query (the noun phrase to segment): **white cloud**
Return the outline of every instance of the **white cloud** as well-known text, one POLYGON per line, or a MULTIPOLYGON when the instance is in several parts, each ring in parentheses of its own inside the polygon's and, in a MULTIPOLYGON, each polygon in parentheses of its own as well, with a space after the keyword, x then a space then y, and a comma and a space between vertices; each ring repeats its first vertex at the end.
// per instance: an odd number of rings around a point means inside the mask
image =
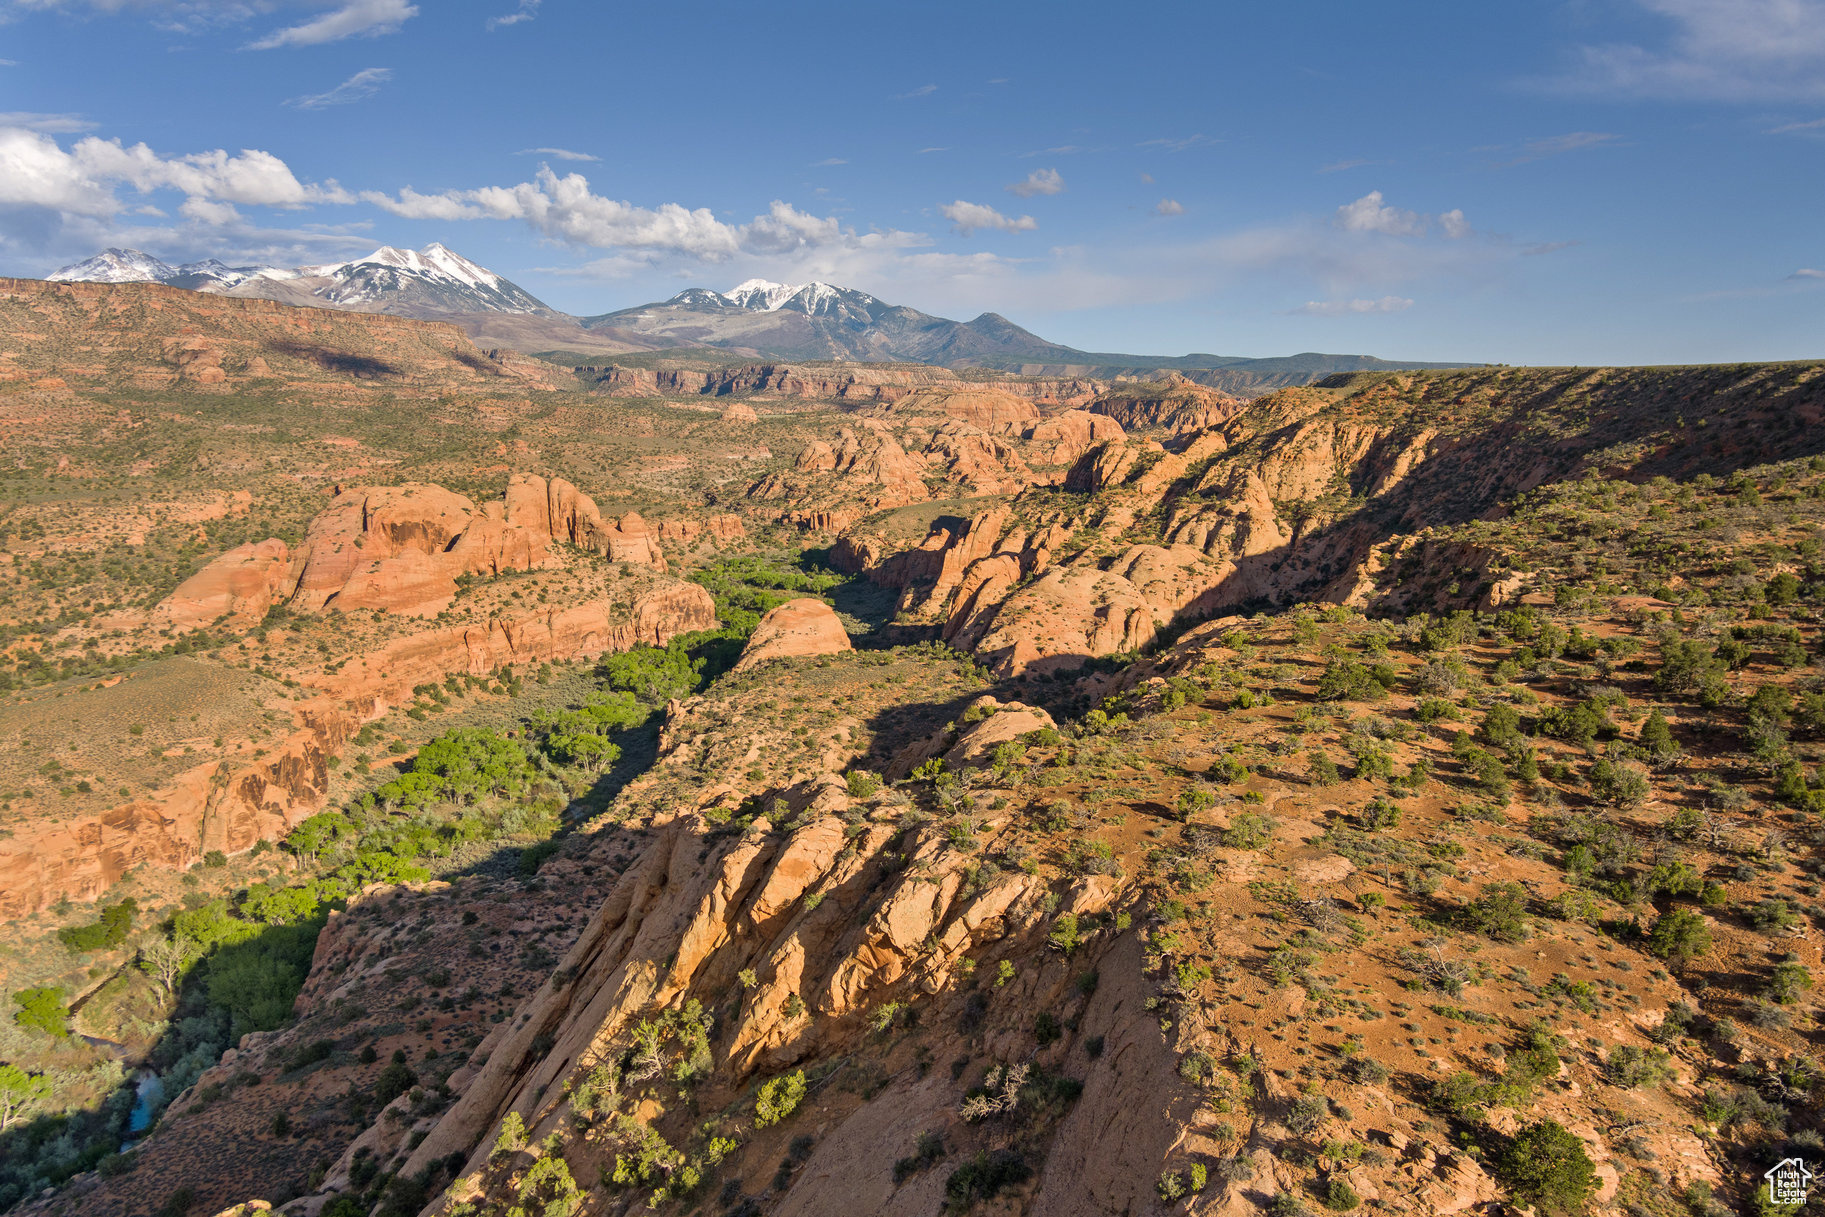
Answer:
POLYGON ((1342 160, 1323 165, 1318 171, 1321 174, 1329 174, 1366 166, 1377 163, 1367 159, 1356 158, 1342 160))
POLYGON ((1139 142, 1136 147, 1147 148, 1160 148, 1170 152, 1181 152, 1196 147, 1214 144, 1218 141, 1200 133, 1185 137, 1173 138, 1169 137, 1155 138, 1139 142))
POLYGON ((952 223, 954 229, 960 236, 969 237, 979 230, 990 229, 1011 232, 1033 231, 1038 227, 1032 216, 1009 217, 985 205, 958 200, 940 208, 941 214, 952 223))
POLYGON ((1382 191, 1372 192, 1338 208, 1333 219, 1334 226, 1345 232, 1357 234, 1375 234, 1394 237, 1422 237, 1436 224, 1447 238, 1457 240, 1473 235, 1473 230, 1461 209, 1452 209, 1435 217, 1386 204, 1382 191))
MULTIPOLYGON (((1512 149, 1513 157, 1496 163, 1493 168, 1507 168, 1570 152, 1581 151, 1613 145, 1622 137, 1611 133, 1579 131, 1560 135, 1529 140, 1512 149)), ((1478 150, 1483 151, 1502 150, 1500 146, 1478 150)))
POLYGON ((353 198, 334 183, 301 183, 281 159, 267 152, 247 149, 234 156, 221 149, 172 158, 161 157, 143 143, 131 146, 93 137, 82 139, 67 151, 46 135, 17 127, 0 127, 0 205, 43 208, 71 216, 109 218, 124 210, 116 192, 124 186, 143 195, 168 189, 186 195, 182 214, 200 222, 223 222, 231 216, 224 206, 233 204, 293 208, 324 202, 350 202, 353 198))
POLYGON ((833 156, 825 158, 817 162, 814 162, 812 167, 831 167, 845 165, 849 163, 847 159, 833 156))
POLYGON ((518 0, 518 5, 514 12, 504 15, 491 18, 485 23, 485 28, 490 31, 532 20, 537 16, 542 0, 518 0))
POLYGON ((1381 191, 1374 191, 1337 209, 1335 223, 1347 232, 1369 232, 1400 236, 1416 236, 1423 233, 1427 225, 1426 217, 1412 211, 1386 206, 1381 191))
POLYGON ((1788 123, 1770 129, 1766 134, 1791 134, 1817 132, 1825 129, 1825 118, 1788 123))
POLYGON ((1787 278, 1791 280, 1825 280, 1825 270, 1810 268, 1802 268, 1797 270, 1787 278))
POLYGON ((114 215, 120 208, 110 188, 54 140, 23 128, 0 128, 0 206, 41 208, 79 216, 97 217, 114 215))
POLYGON ((1650 45, 1632 42, 1581 46, 1575 50, 1569 71, 1545 84, 1558 89, 1663 98, 1741 101, 1768 98, 1825 98, 1825 3, 1820 0, 1634 0, 1636 6, 1665 21, 1664 37, 1650 45))
POLYGON ((362 191, 359 195, 360 200, 397 216, 409 219, 462 220, 487 218, 488 212, 458 192, 430 195, 422 194, 406 186, 394 197, 378 191, 362 191))
POLYGON ((649 208, 597 195, 582 174, 562 175, 543 167, 531 183, 424 194, 406 187, 393 196, 378 192, 362 192, 361 200, 403 218, 450 220, 491 219, 524 221, 541 235, 579 246, 616 250, 621 257, 666 254, 719 263, 740 255, 781 258, 798 257, 815 250, 878 251, 925 243, 923 236, 891 230, 863 233, 842 226, 835 218, 813 216, 778 200, 748 224, 734 225, 721 221, 707 208, 689 209, 672 202, 649 208))
POLYGON ((312 110, 354 103, 374 95, 382 85, 391 80, 393 70, 386 68, 368 68, 358 72, 340 84, 322 94, 306 95, 288 100, 285 104, 294 108, 312 110))
POLYGON ((540 155, 571 162, 600 162, 599 156, 556 147, 539 147, 520 150, 519 155, 540 155))
POLYGON ((95 129, 96 124, 75 114, 62 113, 0 112, 0 127, 16 127, 47 134, 75 134, 95 129))
POLYGON ((1154 215, 1166 217, 1182 215, 1185 209, 1177 200, 1169 198, 1162 198, 1153 209, 1154 215))
POLYGON ((1291 311, 1296 314, 1334 317, 1339 316, 1394 313, 1404 311, 1415 303, 1412 299, 1390 295, 1375 299, 1358 299, 1323 301, 1310 301, 1291 311))
POLYGON ((915 88, 907 92, 895 95, 895 99, 910 99, 928 96, 936 92, 939 87, 934 84, 927 84, 915 88))
POLYGON ((1005 189, 1010 193, 1022 198, 1028 198, 1038 195, 1055 195, 1063 192, 1066 188, 1063 178, 1056 169, 1039 169, 1031 173, 1022 181, 1008 185, 1005 189))
POLYGON ((397 32, 407 20, 417 15, 420 10, 407 0, 351 0, 343 6, 310 21, 279 30, 250 44, 250 49, 271 49, 290 46, 314 46, 359 36, 374 37, 397 32))
POLYGON ((199 223, 212 226, 223 226, 238 222, 243 218, 233 204, 193 196, 186 199, 179 207, 179 213, 186 218, 199 223))

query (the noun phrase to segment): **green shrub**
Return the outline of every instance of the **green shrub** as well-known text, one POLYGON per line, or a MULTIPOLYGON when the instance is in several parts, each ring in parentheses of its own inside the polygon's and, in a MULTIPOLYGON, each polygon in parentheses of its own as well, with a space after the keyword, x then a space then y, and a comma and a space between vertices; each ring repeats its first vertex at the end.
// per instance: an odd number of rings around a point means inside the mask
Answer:
POLYGON ((1527 936, 1528 930, 1526 889, 1516 882, 1485 883, 1480 895, 1465 908, 1465 920, 1471 928, 1497 941, 1510 943, 1520 941, 1527 936))
POLYGON ((1495 1156, 1496 1171, 1517 1198, 1536 1207, 1542 1214, 1576 1214, 1584 1211, 1587 1198, 1596 1185, 1595 1167, 1580 1139, 1549 1118, 1526 1126, 1495 1156))
POLYGON ((131 930, 134 919, 138 911, 137 902, 130 897, 119 903, 103 907, 96 922, 88 925, 65 927, 58 930, 57 937, 69 950, 86 953, 117 946, 124 942, 131 930))
POLYGON ((44 1032, 58 1038, 65 1038, 70 1034, 67 1022, 69 1015, 64 1003, 65 990, 57 985, 22 989, 13 993, 13 1001, 21 1008, 14 1014, 14 1021, 19 1026, 44 1032))
POLYGON ((1366 665, 1343 656, 1333 656, 1320 676, 1316 697, 1320 701, 1341 700, 1364 701, 1386 699, 1388 687, 1397 681, 1394 669, 1388 665, 1366 665))
POLYGON ((1813 988, 1814 982, 1809 970, 1803 963, 1790 960, 1776 965, 1771 975, 1766 994, 1770 1001, 1784 1005, 1797 1002, 1803 993, 1813 988))
POLYGON ((1361 1203, 1361 1198, 1342 1177, 1333 1177, 1328 1182, 1323 1200, 1325 1207, 1334 1211, 1348 1211, 1357 1208, 1361 1203))
POLYGON ((761 1085, 756 1097, 755 1128, 763 1128, 776 1124, 790 1116, 797 1108, 804 1097, 807 1086, 803 1069, 790 1074, 780 1075, 761 1085))
POLYGON ((1420 722, 1431 723, 1447 719, 1455 719, 1459 717, 1458 709, 1452 702, 1436 697, 1426 697, 1419 700, 1414 711, 1415 716, 1420 722))
POLYGON ((945 1185, 945 1205, 953 1214, 966 1211, 979 1201, 992 1198, 1005 1189, 1018 1186, 1032 1177, 1032 1171, 1018 1151, 1010 1149, 1000 1149, 992 1151, 979 1151, 970 1161, 952 1173, 945 1185))
POLYGON ((1235 816, 1223 835, 1224 844, 1230 848, 1250 850, 1262 849, 1269 841, 1275 824, 1267 815, 1256 812, 1244 812, 1235 816))
POLYGON ((401 1095, 406 1093, 419 1082, 417 1074, 403 1062, 395 1061, 388 1064, 376 1079, 372 1089, 372 1094, 376 1104, 383 1107, 401 1095))
POLYGON ((1689 909, 1675 908, 1661 915, 1649 930, 1648 950, 1678 970, 1694 959, 1707 953, 1711 947, 1711 934, 1702 914, 1689 909))
POLYGON ((1323 750, 1313 749, 1308 755, 1312 781, 1315 786, 1326 787, 1337 784, 1341 775, 1337 765, 1323 750))

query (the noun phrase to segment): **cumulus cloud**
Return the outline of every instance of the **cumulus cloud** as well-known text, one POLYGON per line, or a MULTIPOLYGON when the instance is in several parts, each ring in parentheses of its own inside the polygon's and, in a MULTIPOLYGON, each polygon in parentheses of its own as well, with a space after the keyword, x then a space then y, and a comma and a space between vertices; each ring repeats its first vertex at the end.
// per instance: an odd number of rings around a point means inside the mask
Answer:
POLYGON ((1381 191, 1372 192, 1338 208, 1333 219, 1334 226, 1348 233, 1375 234, 1397 237, 1417 237, 1425 235, 1435 223, 1447 238, 1455 240, 1470 236, 1473 231, 1461 209, 1453 209, 1434 217, 1421 213, 1388 205, 1381 191))
POLYGON ((957 200, 940 208, 941 214, 952 223, 954 231, 964 237, 969 237, 979 230, 989 229, 1010 232, 1032 231, 1038 227, 1032 216, 1009 217, 986 205, 957 200))
POLYGON ((312 20, 279 30, 250 44, 250 49, 272 49, 291 46, 314 46, 355 37, 374 37, 397 32, 407 20, 417 15, 420 10, 407 0, 351 0, 341 7, 312 20))
POLYGON ((351 202, 353 197, 334 183, 302 183, 278 156, 259 150, 245 150, 234 156, 221 149, 171 158, 161 157, 143 143, 125 147, 120 141, 88 137, 66 150, 47 135, 17 127, 0 127, 0 206, 40 208, 80 217, 111 217, 125 209, 117 193, 123 186, 144 195, 166 189, 186 195, 182 215, 203 222, 222 222, 235 217, 225 207, 244 205, 296 208, 315 203, 351 202))
POLYGON ((1055 195, 1063 192, 1066 188, 1063 178, 1056 169, 1040 169, 1034 171, 1023 180, 1004 187, 1008 192, 1022 198, 1028 198, 1038 195, 1055 195))
POLYGON ((72 134, 93 130, 97 124, 83 118, 79 115, 66 113, 0 112, 0 127, 14 127, 47 134, 72 134))
POLYGON ((1390 295, 1374 299, 1358 299, 1323 301, 1310 301, 1291 311, 1295 314, 1333 317, 1369 314, 1383 314, 1405 311, 1415 303, 1412 299, 1390 295))
POLYGON ((1365 233, 1371 232, 1397 236, 1416 236, 1423 233, 1427 225, 1426 218, 1418 213, 1385 205, 1382 191, 1373 191, 1359 199, 1339 207, 1334 221, 1343 231, 1365 233))
POLYGON ((578 246, 617 250, 621 258, 658 254, 680 255, 697 261, 722 262, 741 254, 759 257, 794 257, 825 248, 858 250, 900 248, 925 241, 916 234, 888 231, 859 233, 831 217, 818 217, 780 201, 745 225, 723 223, 707 208, 690 209, 673 202, 648 208, 596 194, 583 174, 561 175, 543 166, 533 180, 515 185, 425 194, 406 187, 394 195, 363 191, 361 200, 402 218, 448 220, 498 219, 522 221, 544 236, 578 246))
POLYGON ((1151 209, 1156 216, 1168 217, 1182 215, 1185 209, 1177 200, 1169 198, 1163 198, 1151 209))
POLYGON ((1573 51, 1568 71, 1543 84, 1566 91, 1615 93, 1645 97, 1739 101, 1772 98, 1825 98, 1825 0, 1634 0, 1635 6, 1661 19, 1659 40, 1580 46, 1573 51))
POLYGON ((511 13, 490 18, 485 24, 485 28, 490 31, 532 20, 537 16, 542 0, 518 0, 517 8, 511 13))
POLYGON ((285 104, 294 108, 313 110, 354 103, 372 96, 392 78, 392 70, 387 68, 368 68, 358 72, 340 84, 325 92, 289 99, 285 104))

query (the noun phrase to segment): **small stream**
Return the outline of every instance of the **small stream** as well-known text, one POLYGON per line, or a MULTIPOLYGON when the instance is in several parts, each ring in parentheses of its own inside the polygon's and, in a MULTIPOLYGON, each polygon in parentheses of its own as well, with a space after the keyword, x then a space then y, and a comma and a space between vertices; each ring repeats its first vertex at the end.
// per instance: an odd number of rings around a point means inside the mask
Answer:
POLYGON ((139 1072, 135 1077, 136 1100, 130 1114, 128 1126, 129 1139, 122 1144, 119 1152, 126 1153, 137 1145, 137 1135, 146 1131, 152 1123, 154 1113, 164 1100, 164 1086, 158 1074, 148 1068, 139 1072))
MULTIPOLYGON (((126 1153, 138 1144, 138 1136, 149 1128, 157 1111, 162 1105, 165 1097, 162 1079, 151 1068, 142 1068, 134 1075, 135 1101, 130 1113, 127 1129, 128 1138, 121 1146, 119 1152, 126 1153)), ((127 1045, 100 1037, 79 1033, 82 1040, 118 1060, 126 1060, 130 1051, 127 1045)))

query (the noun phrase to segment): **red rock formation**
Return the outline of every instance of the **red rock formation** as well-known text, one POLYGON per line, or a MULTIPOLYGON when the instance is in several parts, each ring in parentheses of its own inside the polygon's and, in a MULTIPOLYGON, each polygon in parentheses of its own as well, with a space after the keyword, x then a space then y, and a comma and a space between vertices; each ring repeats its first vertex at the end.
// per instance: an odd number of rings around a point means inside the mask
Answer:
POLYGON ((727 513, 713 515, 703 522, 687 519, 663 520, 658 526, 658 537, 662 543, 693 547, 706 537, 716 544, 724 544, 744 538, 747 532, 739 516, 727 513))
POLYGON ((678 582, 640 595, 629 614, 603 600, 473 626, 434 630, 402 638, 332 674, 304 679, 319 694, 296 709, 301 726, 277 746, 276 754, 250 762, 236 758, 208 762, 180 774, 167 789, 100 814, 24 828, 0 842, 0 919, 28 915, 63 899, 94 900, 141 862, 165 869, 186 869, 211 850, 240 853, 259 841, 281 837, 303 819, 321 810, 327 789, 328 760, 363 723, 410 699, 413 685, 438 681, 453 673, 480 674, 556 660, 587 658, 641 644, 662 645, 676 634, 714 628, 714 599, 697 584, 678 582))
POLYGON ((1088 409, 1094 413, 1112 418, 1128 429, 1159 428, 1177 435, 1187 434, 1223 424, 1240 414, 1249 404, 1246 400, 1196 383, 1178 374, 1168 374, 1163 380, 1114 389, 1099 397, 1088 409))
POLYGON ((743 671, 777 659, 837 653, 852 650, 852 645, 836 613, 822 601, 810 598, 801 598, 776 607, 763 616, 735 666, 735 671, 743 671))
MULTIPOLYGON (((553 538, 607 555, 611 560, 666 570, 658 533, 635 514, 604 520, 592 499, 566 480, 516 474, 502 499, 477 510, 473 501, 434 485, 409 483, 395 487, 340 489, 329 505, 311 521, 299 549, 291 555, 277 539, 243 547, 212 562, 155 609, 155 617, 187 630, 228 615, 240 626, 256 623, 272 603, 285 598, 299 611, 366 609, 420 616, 434 616, 452 602, 458 577, 540 569, 557 561, 548 544, 553 538)), ((716 526, 726 533, 741 527, 726 521, 716 526)))
POLYGON ((1114 418, 1081 410, 1073 409, 1050 417, 1027 428, 1022 436, 1033 447, 1028 454, 1030 460, 1041 465, 1067 465, 1073 463, 1093 446, 1109 441, 1120 441, 1125 435, 1123 428, 1114 418))
POLYGON ((422 558, 443 554, 476 514, 473 501, 433 485, 409 483, 400 486, 343 490, 311 522, 298 552, 299 570, 291 605, 302 611, 320 610, 341 594, 358 572, 362 573, 360 602, 337 607, 390 607, 385 598, 387 588, 395 582, 418 584, 423 577, 421 564, 389 566, 390 561, 409 551, 422 558))
POLYGON ((152 611, 154 627, 169 627, 182 631, 204 627, 226 618, 229 625, 245 628, 259 623, 273 604, 287 595, 292 584, 290 551, 283 541, 272 539, 236 547, 211 562, 184 582, 152 611))
POLYGON ((829 400, 855 404, 895 403, 923 389, 971 393, 991 392, 1042 404, 1075 406, 1087 404, 1107 388, 1106 383, 1078 377, 1028 378, 1006 375, 984 383, 977 372, 968 380, 947 368, 869 365, 805 368, 779 364, 754 364, 707 370, 630 368, 612 365, 578 367, 575 372, 595 391, 618 396, 721 396, 735 394, 760 394, 829 400))

